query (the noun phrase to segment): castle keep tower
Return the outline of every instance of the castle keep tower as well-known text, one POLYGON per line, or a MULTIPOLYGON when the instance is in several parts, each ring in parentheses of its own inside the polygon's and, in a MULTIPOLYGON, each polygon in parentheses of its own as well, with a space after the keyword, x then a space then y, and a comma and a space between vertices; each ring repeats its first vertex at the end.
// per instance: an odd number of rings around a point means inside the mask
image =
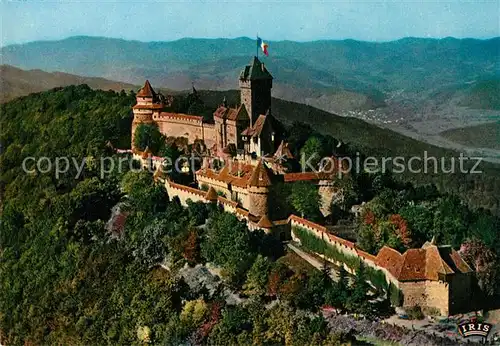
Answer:
POLYGON ((240 75, 239 80, 239 85, 241 92, 241 102, 245 107, 250 118, 250 127, 252 127, 254 123, 259 116, 267 113, 271 108, 271 96, 272 82, 273 78, 264 65, 257 57, 254 57, 249 65, 245 66, 240 75))

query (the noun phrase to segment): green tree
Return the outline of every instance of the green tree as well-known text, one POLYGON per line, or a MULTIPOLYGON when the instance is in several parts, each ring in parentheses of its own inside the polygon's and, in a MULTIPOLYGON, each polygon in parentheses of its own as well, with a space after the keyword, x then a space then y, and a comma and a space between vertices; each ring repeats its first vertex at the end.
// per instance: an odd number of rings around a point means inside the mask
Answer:
POLYGON ((130 239, 132 249, 132 253, 136 260, 144 266, 149 267, 156 265, 164 260, 168 252, 168 249, 165 237, 168 233, 168 223, 164 220, 155 220, 152 223, 148 225, 142 230, 138 232, 127 232, 127 235, 130 239))
POLYGON ((121 182, 122 189, 127 195, 127 200, 135 210, 148 214, 149 213, 155 213, 164 211, 168 202, 168 197, 165 189, 163 185, 155 182, 152 176, 149 172, 143 171, 138 172, 130 171, 125 174, 121 182))
POLYGON ((255 295, 260 296, 266 293, 266 288, 268 277, 270 272, 271 266, 269 259, 259 254, 256 258, 252 266, 247 273, 247 278, 245 283, 243 287, 245 293, 249 295, 255 295))
POLYGON ((208 316, 209 310, 206 302, 201 299, 195 300, 187 301, 184 306, 180 315, 180 320, 184 327, 191 330, 200 326, 202 322, 204 322, 208 316))
POLYGON ((193 223, 195 225, 203 225, 208 217, 208 213, 207 204, 200 201, 198 202, 194 202, 188 198, 187 203, 187 208, 190 219, 193 223))
MULTIPOLYGON (((323 144, 320 138, 316 137, 310 137, 305 143, 301 150, 301 162, 310 162, 312 167, 317 168, 318 164, 324 156, 325 152, 323 148, 323 144)), ((302 167, 308 169, 311 167, 302 167)))
POLYGON ((223 212, 212 213, 207 225, 205 237, 203 238, 201 246, 203 256, 209 261, 223 268, 225 274, 229 281, 236 284, 240 283, 242 276, 252 264, 255 256, 255 250, 250 233, 245 223, 237 219, 234 215, 223 212))
POLYGON ((165 145, 165 139, 159 130, 157 125, 153 124, 139 124, 135 130, 134 135, 134 145, 138 150, 143 151, 147 148, 153 153, 155 154, 159 153, 160 149, 165 145))
POLYGON ((321 214, 319 209, 320 205, 320 198, 317 187, 310 182, 295 182, 292 188, 292 192, 289 198, 291 204, 298 213, 303 217, 310 219, 318 219, 321 214))
POLYGON ((368 301, 368 294, 371 286, 367 283, 367 279, 364 266, 360 263, 355 275, 354 281, 352 287, 351 294, 347 300, 346 306, 348 310, 354 311, 360 313, 367 315, 370 313, 371 309, 370 304, 368 301))
POLYGON ((248 312, 244 307, 238 306, 229 306, 222 312, 222 318, 215 326, 210 334, 208 341, 209 344, 218 345, 245 345, 251 343, 251 336, 249 332, 251 328, 250 316, 248 312))

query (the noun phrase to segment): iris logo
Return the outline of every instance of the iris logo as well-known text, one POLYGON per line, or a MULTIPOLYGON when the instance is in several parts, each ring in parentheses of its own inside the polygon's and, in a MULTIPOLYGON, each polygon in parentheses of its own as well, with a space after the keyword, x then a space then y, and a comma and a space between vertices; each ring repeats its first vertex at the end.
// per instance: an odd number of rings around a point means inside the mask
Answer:
POLYGON ((470 322, 465 322, 458 325, 458 328, 461 335, 465 338, 473 336, 479 336, 484 338, 488 338, 487 337, 491 331, 492 327, 492 325, 487 323, 481 323, 474 321, 468 321, 470 322))

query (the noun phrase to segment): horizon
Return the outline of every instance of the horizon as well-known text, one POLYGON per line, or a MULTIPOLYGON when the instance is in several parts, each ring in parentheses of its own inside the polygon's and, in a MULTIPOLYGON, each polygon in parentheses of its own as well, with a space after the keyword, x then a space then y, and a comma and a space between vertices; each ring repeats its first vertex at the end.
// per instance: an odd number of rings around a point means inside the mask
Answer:
MULTIPOLYGON (((246 39, 244 40, 255 41, 256 37, 252 38, 247 36, 233 37, 185 37, 169 40, 154 40, 148 41, 136 39, 129 39, 121 37, 116 37, 93 35, 74 35, 55 39, 43 39, 18 43, 14 43, 3 45, 0 44, 0 48, 11 46, 22 45, 45 42, 57 42, 79 38, 96 39, 104 39, 125 41, 129 42, 150 43, 170 43, 185 40, 227 40, 229 41, 246 39)), ((379 44, 395 42, 408 39, 421 40, 432 40, 436 41, 449 40, 469 40, 486 41, 500 38, 500 34, 496 36, 486 37, 457 37, 453 36, 439 37, 429 37, 407 36, 402 37, 389 40, 382 40, 376 41, 356 39, 352 38, 334 39, 299 40, 288 39, 278 40, 266 40, 266 42, 275 43, 289 42, 298 43, 329 42, 341 42, 350 41, 379 44)))
POLYGON ((443 2, 399 2, 392 0, 364 1, 355 0, 350 2, 317 0, 313 2, 281 3, 256 1, 238 2, 218 2, 213 0, 180 2, 154 2, 150 0, 122 3, 113 0, 94 6, 94 1, 48 3, 3 1, 0 6, 4 14, 0 34, 0 47, 39 41, 55 41, 76 36, 103 37, 144 42, 171 42, 186 38, 206 39, 251 37, 258 33, 263 40, 275 42, 284 41, 305 42, 331 40, 339 41, 348 39, 367 42, 388 42, 410 37, 440 39, 451 37, 459 39, 471 38, 484 40, 500 36, 498 21, 499 4, 495 1, 464 2, 456 0, 443 2))

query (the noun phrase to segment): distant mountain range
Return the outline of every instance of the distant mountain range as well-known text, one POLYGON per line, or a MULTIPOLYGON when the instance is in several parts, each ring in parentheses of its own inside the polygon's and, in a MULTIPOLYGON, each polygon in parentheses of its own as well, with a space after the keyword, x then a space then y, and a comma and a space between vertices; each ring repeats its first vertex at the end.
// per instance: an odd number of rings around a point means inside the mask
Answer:
MULTIPOLYGON (((450 130, 500 121, 500 37, 486 40, 445 38, 441 39, 407 38, 395 41, 378 43, 349 40, 335 41, 294 42, 290 41, 270 42, 270 57, 260 57, 274 77, 273 97, 313 106, 330 113, 362 119, 429 143, 454 149, 484 148, 488 151, 469 151, 470 155, 482 155, 499 160, 500 152, 491 140, 474 143, 474 138, 468 136, 466 142, 460 140, 459 132, 445 132, 450 130)), ((57 41, 41 41, 0 48, 0 62, 11 66, 3 66, 0 71, 2 100, 58 86, 85 83, 94 88, 120 90, 136 89, 148 78, 156 89, 182 90, 190 89, 193 83, 200 90, 233 90, 238 88, 237 79, 240 71, 256 53, 255 41, 248 38, 226 39, 185 39, 169 42, 142 42, 108 38, 79 36, 57 41)), ((477 128, 473 127, 470 133, 477 134, 477 128)))
POLYGON ((51 73, 40 70, 31 70, 27 71, 8 65, 0 65, 0 102, 5 102, 17 97, 27 95, 31 93, 40 92, 57 87, 73 85, 88 84, 92 89, 112 90, 119 91, 123 89, 128 91, 137 89, 137 87, 131 84, 107 80, 107 79, 95 77, 85 77, 59 72, 53 72, 51 73))
MULTIPOLYGON (((445 38, 440 39, 406 38, 396 41, 379 43, 350 40, 301 42, 284 41, 270 42, 270 57, 261 58, 275 78, 274 96, 319 107, 325 110, 340 113, 356 110, 367 110, 386 106, 386 99, 402 93, 426 93, 454 85, 462 86, 477 81, 500 78, 500 37, 486 40, 445 38)), ((0 62, 26 69, 41 69, 48 72, 57 71, 88 76, 101 77, 138 85, 148 78, 154 85, 179 90, 190 88, 192 82, 201 89, 225 90, 237 88, 236 77, 241 69, 256 52, 256 42, 248 38, 226 39, 184 39, 168 42, 142 42, 108 38, 79 36, 57 41, 41 41, 3 47, 0 51, 0 62)))

